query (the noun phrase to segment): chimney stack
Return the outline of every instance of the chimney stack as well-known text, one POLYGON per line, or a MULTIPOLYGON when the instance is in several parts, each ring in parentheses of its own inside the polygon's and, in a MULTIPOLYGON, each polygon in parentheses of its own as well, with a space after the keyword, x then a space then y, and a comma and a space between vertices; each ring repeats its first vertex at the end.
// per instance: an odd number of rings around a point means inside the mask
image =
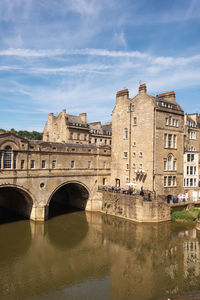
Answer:
POLYGON ((140 84, 139 87, 139 94, 146 94, 147 90, 146 84, 144 83, 142 84, 140 84))
POLYGON ((79 116, 81 119, 83 123, 87 123, 87 113, 82 113, 80 114, 79 115, 79 116))

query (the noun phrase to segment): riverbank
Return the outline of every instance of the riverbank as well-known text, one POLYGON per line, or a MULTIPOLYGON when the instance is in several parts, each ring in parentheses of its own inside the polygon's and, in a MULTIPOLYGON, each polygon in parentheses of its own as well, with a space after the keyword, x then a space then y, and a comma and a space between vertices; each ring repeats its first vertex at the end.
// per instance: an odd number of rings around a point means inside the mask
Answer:
POLYGON ((191 208, 193 209, 178 211, 172 211, 171 215, 171 219, 172 221, 181 222, 195 222, 200 214, 200 209, 198 208, 191 208))

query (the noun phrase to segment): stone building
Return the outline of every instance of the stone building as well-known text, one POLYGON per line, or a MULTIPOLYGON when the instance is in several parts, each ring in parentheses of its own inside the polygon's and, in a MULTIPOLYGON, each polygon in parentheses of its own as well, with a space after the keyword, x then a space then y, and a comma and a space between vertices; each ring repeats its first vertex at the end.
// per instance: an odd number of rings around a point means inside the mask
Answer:
POLYGON ((138 188, 142 188, 155 192, 160 195, 166 196, 170 198, 183 192, 183 157, 184 135, 184 112, 176 100, 174 92, 160 94, 155 97, 147 94, 146 84, 139 85, 139 93, 133 98, 129 98, 129 92, 127 89, 117 92, 116 97, 116 104, 112 114, 112 150, 111 173, 111 184, 127 188, 127 183, 132 182, 136 183, 138 188))
POLYGON ((199 187, 199 162, 200 140, 200 118, 198 114, 185 114, 184 121, 184 134, 185 132, 184 139, 184 180, 183 184, 185 191, 186 195, 186 199, 188 196, 191 200, 195 201, 200 200, 199 187))
POLYGON ((34 220, 43 220, 48 217, 48 213, 55 204, 89 210, 101 210, 102 194, 98 192, 98 186, 105 184, 109 184, 110 176, 110 163, 111 151, 109 146, 103 145, 90 145, 37 141, 32 141, 24 139, 10 132, 0 134, 0 206, 14 211, 23 216, 28 217, 34 220))
POLYGON ((112 134, 111 123, 107 123, 102 126, 101 122, 87 123, 87 113, 82 113, 77 116, 66 114, 65 108, 57 117, 52 113, 49 114, 43 133, 43 141, 47 141, 54 142, 84 144, 100 144, 111 145, 111 136, 112 134))

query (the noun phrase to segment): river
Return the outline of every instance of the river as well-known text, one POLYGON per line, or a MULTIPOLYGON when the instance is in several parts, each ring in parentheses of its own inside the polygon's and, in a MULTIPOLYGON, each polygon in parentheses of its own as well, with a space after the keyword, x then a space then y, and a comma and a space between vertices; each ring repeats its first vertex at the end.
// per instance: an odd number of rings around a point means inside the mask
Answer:
POLYGON ((8 299, 52 300, 56 299, 85 300, 129 300, 155 300, 172 295, 200 291, 200 233, 195 230, 194 224, 188 225, 172 223, 154 224, 137 224, 121 219, 102 214, 92 213, 82 211, 58 216, 43 223, 35 223, 28 220, 5 220, 0 223, 0 299, 8 299))

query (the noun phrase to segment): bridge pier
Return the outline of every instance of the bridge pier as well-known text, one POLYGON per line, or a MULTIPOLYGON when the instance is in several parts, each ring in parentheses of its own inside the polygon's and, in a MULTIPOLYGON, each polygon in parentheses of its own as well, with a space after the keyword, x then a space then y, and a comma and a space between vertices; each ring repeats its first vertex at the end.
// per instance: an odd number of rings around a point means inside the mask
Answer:
POLYGON ((39 206, 33 205, 31 213, 30 219, 34 221, 39 221, 44 222, 48 217, 48 206, 39 206))

